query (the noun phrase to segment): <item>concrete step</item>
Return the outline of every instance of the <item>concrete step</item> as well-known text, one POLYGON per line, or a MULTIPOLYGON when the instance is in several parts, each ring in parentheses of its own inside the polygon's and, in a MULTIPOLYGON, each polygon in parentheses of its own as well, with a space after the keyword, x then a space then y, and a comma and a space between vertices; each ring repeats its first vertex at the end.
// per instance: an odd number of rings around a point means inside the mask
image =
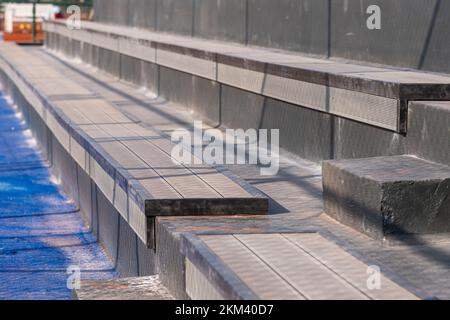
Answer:
POLYGON ((269 234, 202 235, 198 236, 183 234, 181 242, 181 249, 185 257, 186 293, 194 300, 210 299, 317 300, 340 300, 415 299, 428 298, 426 294, 419 292, 376 262, 362 259, 356 252, 344 249, 336 243, 332 234, 310 232, 309 233, 269 234))
POLYGON ((76 300, 154 300, 173 300, 173 297, 160 281, 159 276, 125 278, 108 280, 89 280, 81 281, 80 288, 73 290, 73 298, 76 300))
MULTIPOLYGON (((68 166, 68 162, 75 164, 91 179, 148 248, 154 248, 155 228, 155 217, 159 216, 249 215, 262 215, 268 212, 268 198, 254 187, 234 175, 227 169, 207 165, 185 150, 192 162, 183 164, 171 156, 176 144, 171 141, 171 136, 150 126, 142 126, 138 121, 131 119, 108 100, 95 95, 93 91, 74 80, 70 79, 47 63, 21 47, 9 44, 0 46, 0 67, 6 76, 25 97, 58 142, 67 156, 64 166, 68 166)), ((76 185, 76 177, 71 184, 68 178, 64 177, 69 189, 76 185)))
POLYGON ((376 239, 383 239, 390 236, 409 234, 437 233, 450 232, 450 167, 427 161, 411 156, 393 156, 351 160, 329 161, 323 162, 323 179, 325 212, 333 218, 362 232, 376 239))
POLYGON ((396 68, 372 67, 315 58, 265 49, 252 48, 228 43, 159 33, 131 28, 91 22, 84 22, 81 30, 69 30, 62 22, 47 22, 45 28, 47 35, 47 47, 78 58, 96 55, 100 65, 104 61, 118 61, 104 66, 110 73, 121 73, 119 62, 122 56, 131 57, 154 65, 169 68, 257 94, 371 125, 402 133, 407 132, 407 105, 410 100, 450 100, 450 77, 446 76, 396 68))

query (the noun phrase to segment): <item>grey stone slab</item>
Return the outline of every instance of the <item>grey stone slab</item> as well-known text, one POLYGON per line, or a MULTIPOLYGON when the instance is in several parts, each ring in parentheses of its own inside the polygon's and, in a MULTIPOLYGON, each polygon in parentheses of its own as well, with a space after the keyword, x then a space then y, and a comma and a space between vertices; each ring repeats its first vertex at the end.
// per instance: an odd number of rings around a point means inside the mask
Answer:
POLYGON ((449 202, 450 184, 450 167, 409 156, 393 156, 351 160, 330 161, 323 164, 323 180, 325 212, 337 220, 377 239, 404 234, 439 233, 450 231, 448 220, 450 212, 449 202))

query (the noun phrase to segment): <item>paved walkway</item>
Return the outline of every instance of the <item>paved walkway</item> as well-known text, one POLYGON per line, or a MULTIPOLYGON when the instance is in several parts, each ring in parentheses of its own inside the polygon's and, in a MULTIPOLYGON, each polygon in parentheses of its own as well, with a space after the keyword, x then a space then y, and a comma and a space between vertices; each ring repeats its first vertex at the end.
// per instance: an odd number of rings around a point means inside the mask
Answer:
POLYGON ((80 268, 81 279, 110 279, 116 275, 109 259, 86 228, 75 204, 63 194, 52 180, 47 163, 38 150, 25 123, 8 103, 4 97, 0 95, 0 299, 70 299, 72 295, 66 284, 69 276, 67 272, 69 266, 80 268))

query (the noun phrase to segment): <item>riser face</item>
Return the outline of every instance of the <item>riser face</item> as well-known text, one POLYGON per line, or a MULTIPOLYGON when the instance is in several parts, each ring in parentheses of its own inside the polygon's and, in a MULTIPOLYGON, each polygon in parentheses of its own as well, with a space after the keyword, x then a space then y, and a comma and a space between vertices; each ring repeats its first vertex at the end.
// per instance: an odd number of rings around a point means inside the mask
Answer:
POLYGON ((410 104, 409 109, 409 133, 407 139, 407 148, 409 153, 425 159, 447 165, 450 165, 450 153, 449 149, 450 143, 450 102, 415 102, 410 104))

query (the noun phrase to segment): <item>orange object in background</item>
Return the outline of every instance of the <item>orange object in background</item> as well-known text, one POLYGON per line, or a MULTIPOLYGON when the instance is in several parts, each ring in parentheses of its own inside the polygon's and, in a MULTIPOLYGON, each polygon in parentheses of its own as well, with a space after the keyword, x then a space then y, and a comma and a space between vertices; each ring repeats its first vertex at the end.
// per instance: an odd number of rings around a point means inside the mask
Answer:
POLYGON ((29 3, 5 3, 2 5, 4 12, 4 26, 3 41, 12 41, 20 43, 35 43, 39 44, 44 42, 43 20, 44 21, 53 17, 55 7, 51 4, 37 4, 35 8, 36 37, 33 40, 33 5, 29 3))
MULTIPOLYGON (((22 43, 29 43, 33 42, 33 29, 32 22, 28 21, 14 21, 13 24, 12 32, 4 32, 3 37, 4 41, 10 41, 22 43)), ((43 25, 42 22, 36 22, 36 37, 35 42, 39 43, 43 43, 44 39, 43 25)))

